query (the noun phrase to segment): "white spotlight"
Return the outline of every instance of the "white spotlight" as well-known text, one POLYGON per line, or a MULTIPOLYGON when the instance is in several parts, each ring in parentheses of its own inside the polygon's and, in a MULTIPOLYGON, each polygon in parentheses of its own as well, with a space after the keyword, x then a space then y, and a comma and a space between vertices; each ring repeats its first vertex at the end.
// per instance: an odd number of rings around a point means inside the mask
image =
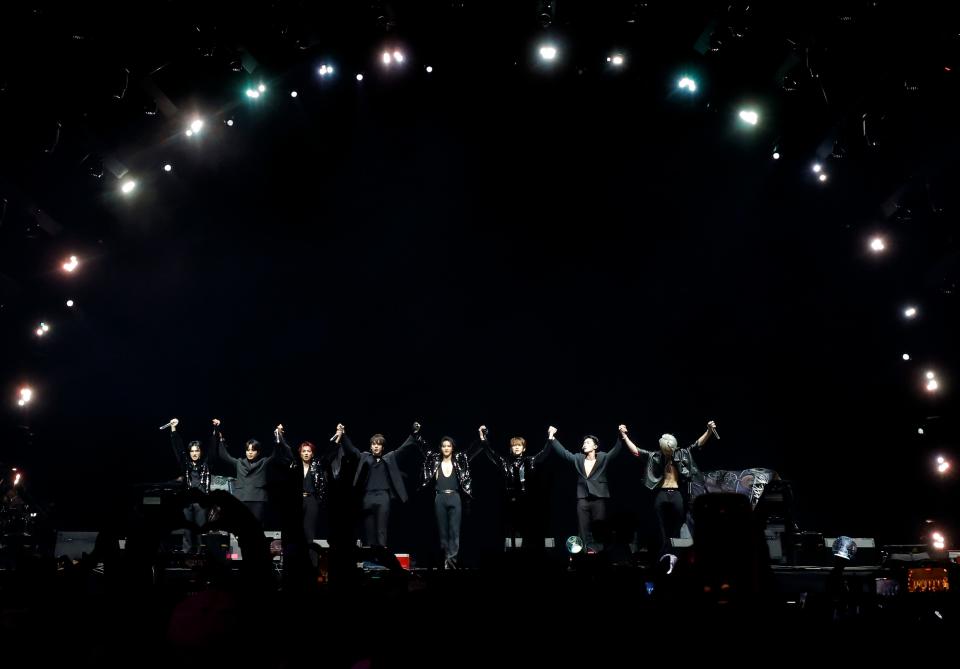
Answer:
POLYGON ((937 469, 939 473, 943 474, 947 472, 951 467, 950 463, 946 461, 942 461, 937 465, 937 469))
POLYGON ((880 252, 885 251, 886 247, 884 239, 880 237, 874 237, 870 242, 870 247, 871 251, 876 252, 880 252))
POLYGON ((757 125, 759 120, 759 116, 757 112, 752 110, 741 110, 739 113, 739 118, 744 122, 750 125, 757 125))
POLYGON ((926 388, 930 392, 936 392, 939 388, 939 384, 936 379, 932 379, 927 382, 926 388))
POLYGON ((812 167, 812 171, 815 173, 820 173, 822 170, 822 165, 818 163, 814 163, 812 167))
POLYGON ((942 464, 945 462, 945 458, 942 456, 938 456, 937 459, 938 464, 942 464))
POLYGON ((926 378, 929 380, 935 379, 936 377, 935 373, 932 371, 927 371, 925 374, 926 378))
POLYGON ((817 179, 821 182, 825 182, 828 178, 826 173, 820 173, 817 179))
POLYGON ((69 273, 74 271, 78 266, 78 260, 76 256, 71 255, 68 260, 62 264, 62 268, 69 273))
POLYGON ((390 53, 386 51, 385 50, 382 54, 382 61, 385 65, 389 65, 392 61, 392 57, 390 53))
POLYGON ((433 67, 429 65, 425 67, 425 69, 427 73, 432 73, 433 71, 433 67))
POLYGON ((195 134, 200 132, 203 128, 204 124, 203 120, 199 119, 195 119, 190 123, 190 128, 195 134))
POLYGON ((558 52, 555 46, 549 45, 545 45, 540 47, 539 52, 541 59, 548 61, 553 61, 556 57, 558 52))
POLYGON ((40 329, 43 333, 48 332, 50 328, 49 325, 44 322, 40 322, 40 329))
POLYGON ((904 353, 903 355, 902 353, 902 358, 904 361, 908 361, 910 360, 910 356, 908 353, 904 353))
POLYGON ((32 396, 33 392, 31 388, 27 387, 20 388, 19 394, 20 394, 19 401, 20 407, 28 403, 32 400, 32 396))
POLYGON ((256 89, 247 89, 246 91, 246 95, 252 99, 256 99, 260 97, 260 91, 256 89))
POLYGON ((611 63, 615 67, 622 67, 625 61, 624 56, 620 54, 615 54, 607 58, 607 62, 611 63))
POLYGON ((192 137, 194 133, 193 132, 190 128, 185 131, 185 135, 188 137, 192 137))
POLYGON ((362 73, 358 73, 356 76, 356 80, 359 82, 362 82, 364 78, 363 74, 362 73))
POLYGON ((298 92, 295 90, 294 90, 290 92, 290 96, 293 98, 295 98, 298 96, 298 92))
POLYGON ((227 119, 226 121, 226 125, 230 127, 231 127, 235 124, 234 123, 233 119, 227 119))
POLYGON ((917 315, 918 311, 916 307, 910 306, 905 308, 903 313, 906 318, 913 318, 917 315))
POLYGON ((260 93, 264 93, 266 90, 266 86, 262 83, 260 83, 257 88, 257 89, 260 93))
POLYGON ((334 68, 330 65, 324 64, 319 68, 318 72, 321 77, 331 76, 334 72, 334 68))
POLYGON ((168 163, 163 166, 163 170, 168 173, 172 171, 172 165, 168 163))
POLYGON ((779 160, 781 156, 780 152, 778 151, 774 151, 772 155, 772 158, 775 160, 779 160))
POLYGON ((128 179, 122 184, 121 189, 124 194, 130 194, 136 187, 136 183, 133 179, 128 179))
POLYGON ((44 331, 42 328, 38 328, 35 330, 35 334, 38 336, 42 336, 44 335, 44 331))
POLYGON ((923 435, 924 433, 924 429, 919 427, 917 431, 918 435, 923 435))
POLYGON ((678 86, 679 88, 687 90, 691 93, 697 91, 697 86, 694 80, 688 77, 684 77, 678 81, 678 86))
POLYGON ((66 302, 66 306, 69 308, 71 308, 75 305, 74 300, 70 299, 69 298, 66 302))
POLYGON ((401 51, 397 50, 396 49, 393 53, 393 58, 395 62, 399 63, 403 63, 404 61, 404 55, 401 51))

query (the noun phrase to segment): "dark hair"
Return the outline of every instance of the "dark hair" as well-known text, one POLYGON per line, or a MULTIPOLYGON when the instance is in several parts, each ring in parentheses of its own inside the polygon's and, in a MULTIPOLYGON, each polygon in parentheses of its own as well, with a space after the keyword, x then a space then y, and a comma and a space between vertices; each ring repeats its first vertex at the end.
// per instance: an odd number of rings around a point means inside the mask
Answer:
POLYGON ((189 442, 188 447, 188 452, 191 450, 195 447, 199 448, 202 452, 202 447, 201 442, 197 440, 194 440, 189 442))
POLYGON ((448 441, 449 441, 453 448, 456 449, 456 444, 455 440, 451 437, 447 436, 443 436, 440 440, 440 444, 442 447, 443 442, 448 441))
POLYGON ((384 446, 386 441, 384 436, 379 433, 373 435, 370 439, 370 445, 379 445, 384 446))
POLYGON ((584 436, 583 441, 585 441, 588 439, 594 440, 593 441, 597 448, 599 448, 600 444, 600 443, 599 439, 595 436, 591 434, 588 434, 584 436))
POLYGON ((246 448, 251 448, 251 446, 253 450, 259 451, 261 450, 259 441, 255 439, 249 439, 246 443, 246 448))

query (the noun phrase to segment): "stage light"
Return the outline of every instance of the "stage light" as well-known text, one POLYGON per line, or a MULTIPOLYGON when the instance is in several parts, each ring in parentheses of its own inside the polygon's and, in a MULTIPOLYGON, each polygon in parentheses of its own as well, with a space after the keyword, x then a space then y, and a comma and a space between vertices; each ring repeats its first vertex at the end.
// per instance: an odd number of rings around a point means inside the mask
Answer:
POLYGON ((823 182, 827 181, 828 177, 826 173, 820 173, 818 177, 819 182, 823 182))
POLYGON ((696 91, 697 87, 696 82, 692 79, 688 77, 684 77, 679 80, 678 85, 679 89, 684 89, 692 93, 696 91))
POLYGON ((856 553, 858 548, 856 542, 851 538, 847 536, 839 536, 832 545, 832 551, 834 556, 845 560, 852 560, 856 553))
POLYGON ((871 251, 878 253, 883 251, 887 248, 884 239, 881 237, 874 237, 870 242, 869 246, 871 251))
POLYGON ((935 379, 936 375, 935 372, 931 371, 927 371, 925 374, 926 378, 929 380, 935 379))
POLYGON ((382 54, 382 61, 385 65, 389 65, 392 61, 392 57, 390 53, 386 51, 385 50, 382 54))
POLYGON ((403 53, 399 50, 395 50, 393 53, 393 60, 398 63, 403 63, 405 58, 403 53))
POLYGON ((76 256, 71 255, 68 260, 62 264, 62 268, 69 273, 73 272, 78 266, 79 262, 76 256))
POLYGON ((358 82, 362 82, 364 77, 365 76, 361 73, 359 73, 356 75, 356 79, 358 82))
POLYGON ((172 171, 172 165, 168 163, 163 166, 163 170, 168 173, 172 171))
POLYGON ((433 71, 433 67, 429 65, 425 67, 425 69, 427 73, 432 73, 433 71))
POLYGON ((334 73, 334 69, 332 65, 324 64, 319 67, 318 73, 322 77, 326 77, 331 75, 334 73))
POLYGON ((750 125, 754 126, 758 124, 759 120, 759 115, 756 111, 752 110, 741 110, 739 113, 739 118, 744 122, 750 125))
POLYGON ((70 299, 69 298, 66 302, 66 306, 70 308, 71 308, 75 305, 74 300, 70 299))
POLYGON ((775 150, 772 155, 772 158, 775 160, 779 160, 781 156, 780 152, 775 150))
POLYGON ((247 97, 254 99, 256 99, 260 97, 260 91, 256 89, 247 88, 246 93, 247 97))
POLYGON ((815 173, 820 173, 822 170, 822 165, 818 163, 816 163, 812 165, 812 171, 815 173))
POLYGON ((37 328, 35 331, 36 335, 39 336, 43 336, 45 331, 41 328, 37 328))
POLYGON ((264 93, 266 90, 266 86, 262 83, 260 83, 257 88, 257 89, 260 93, 264 93))
POLYGON ((936 392, 939 388, 939 384, 936 379, 932 379, 927 382, 926 390, 930 392, 936 392))
POLYGON ((15 487, 19 486, 22 479, 22 474, 19 472, 17 472, 14 477, 13 486, 15 487))
POLYGON ((607 57, 607 62, 616 67, 622 67, 625 61, 624 56, 618 53, 607 57))
POLYGON ((946 461, 942 456, 938 458, 937 470, 940 474, 944 474, 948 472, 952 464, 948 461, 946 461))
POLYGON ((294 90, 290 92, 290 94, 291 98, 295 98, 298 96, 298 92, 295 90, 294 90))
POLYGON ((190 126, 190 130, 195 134, 199 133, 202 129, 204 125, 204 121, 200 119, 196 119, 191 122, 190 126))
POLYGON ((194 133, 193 132, 190 128, 185 131, 185 135, 188 137, 192 137, 194 133))
POLYGON ((225 122, 228 127, 232 127, 234 124, 234 120, 232 119, 227 119, 225 122))
POLYGON ((917 431, 918 435, 922 435, 924 434, 924 430, 922 427, 920 429, 919 427, 917 431))
POLYGON ((910 356, 908 353, 904 353, 903 355, 902 353, 902 358, 904 361, 908 361, 910 360, 910 356))
POLYGON ((906 318, 911 319, 917 315, 918 311, 916 307, 912 306, 907 306, 909 307, 905 308, 903 313, 906 318))
POLYGON ((123 182, 121 187, 121 191, 125 194, 130 194, 136 187, 136 181, 132 180, 133 179, 129 179, 123 182))
POLYGON ((552 45, 542 45, 539 50, 539 54, 542 60, 549 61, 555 60, 558 53, 558 51, 556 47, 552 45))
POLYGON ((935 531, 931 534, 932 546, 935 550, 944 550, 946 546, 946 538, 940 531, 935 531))
POLYGON ((29 387, 22 387, 19 391, 19 400, 18 402, 21 407, 31 402, 33 397, 33 390, 29 387))

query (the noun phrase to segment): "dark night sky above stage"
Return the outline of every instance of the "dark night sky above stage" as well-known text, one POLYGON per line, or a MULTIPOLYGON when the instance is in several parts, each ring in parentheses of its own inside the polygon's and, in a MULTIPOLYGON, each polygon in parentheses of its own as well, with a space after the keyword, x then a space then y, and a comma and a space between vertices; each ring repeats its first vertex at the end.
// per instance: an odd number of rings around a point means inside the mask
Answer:
MULTIPOLYGON (((924 518, 944 519, 957 485, 937 478, 930 461, 939 453, 958 455, 957 164, 957 28, 947 16, 915 15, 893 3, 856 3, 825 13, 791 2, 777 16, 727 3, 695 3, 682 11, 665 3, 558 3, 553 27, 564 55, 550 72, 536 62, 536 1, 503 12, 474 3, 391 3, 396 26, 387 36, 363 2, 307 10, 292 2, 248 9, 163 2, 130 12, 3 9, 0 186, 7 201, 0 236, 3 434, 1 459, 27 469, 35 495, 54 505, 64 525, 89 526, 126 484, 176 476, 162 424, 177 415, 187 438, 206 434, 210 417, 220 417, 235 450, 251 435, 267 441, 279 421, 296 437, 322 442, 342 420, 358 443, 381 430, 396 447, 417 418, 430 438, 449 433, 467 443, 484 422, 498 441, 522 433, 538 448, 550 423, 569 448, 589 431, 609 447, 621 421, 646 448, 667 430, 689 443, 715 418, 721 437, 702 458, 704 468, 772 467, 793 482, 802 528, 913 542, 924 518), (402 44, 410 56, 404 70, 383 71, 376 56, 384 43, 402 44), (738 123, 736 110, 749 101, 762 111, 755 129, 738 123), (616 45, 629 55, 623 72, 609 72, 603 57, 616 45), (132 198, 119 194, 118 165, 139 179, 132 198), (16 389, 27 382, 36 394, 27 413, 16 406, 16 389), (866 246, 872 234, 885 234, 889 250, 875 257, 866 246), (675 90, 676 76, 697 76, 696 96, 675 90), (200 138, 182 135, 194 114, 208 120, 200 138), (337 77, 321 81, 315 68, 326 59, 338 65, 337 77), (940 393, 924 391, 926 368, 940 374, 940 393), (73 252, 83 265, 69 277, 58 266, 73 252), (242 91, 259 80, 269 91, 255 102, 242 91), (819 158, 831 177, 821 184, 809 168, 819 158), (250 73, 228 66, 241 47, 250 73), (53 327, 41 342, 32 332, 41 319, 53 327), (906 321, 902 309, 917 303, 921 317, 906 321), (104 176, 90 176, 99 158, 104 176)), ((640 488, 640 467, 625 461, 618 490, 640 488)))

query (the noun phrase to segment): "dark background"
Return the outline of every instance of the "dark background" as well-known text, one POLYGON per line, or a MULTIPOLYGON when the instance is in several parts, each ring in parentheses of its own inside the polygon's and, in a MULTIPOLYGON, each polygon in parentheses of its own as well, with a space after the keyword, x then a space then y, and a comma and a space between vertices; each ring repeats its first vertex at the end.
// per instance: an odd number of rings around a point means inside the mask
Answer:
MULTIPOLYGON (((788 2, 775 11, 727 3, 557 3, 545 32, 534 1, 506 10, 475 3, 275 3, 250 7, 162 2, 143 8, 4 8, 2 26, 0 283, 3 393, 1 459, 25 468, 33 495, 50 506, 60 528, 95 528, 129 483, 168 479, 178 473, 159 425, 178 415, 185 438, 203 438, 211 417, 221 418, 236 455, 248 436, 267 441, 279 421, 296 437, 323 443, 342 420, 359 446, 375 431, 399 446, 415 418, 433 440, 447 432, 467 444, 483 422, 501 445, 518 433, 539 449, 550 423, 570 449, 589 431, 611 447, 619 422, 647 449, 667 430, 689 443, 715 418, 722 438, 703 456, 703 468, 771 467, 793 482, 802 528, 896 541, 918 541, 926 518, 948 524, 956 485, 934 473, 933 458, 956 449, 957 107, 958 30, 952 14, 914 12, 908 3, 849 3, 823 11, 788 2), (535 47, 544 32, 557 36, 562 58, 552 69, 536 64, 535 47), (377 63, 380 48, 402 44, 409 61, 388 73, 377 63), (747 101, 761 109, 758 127, 743 127, 735 112, 747 101), (871 234, 886 234, 890 250, 877 258, 866 250, 871 234), (27 382, 36 392, 28 412, 16 407, 17 388, 27 382), (626 54, 628 67, 616 73, 604 62, 614 46, 626 54), (139 181, 131 198, 118 192, 125 169, 139 181), (182 135, 195 114, 207 119, 199 138, 182 135), (675 88, 685 72, 699 81, 694 97, 675 88), (938 370, 941 392, 924 391, 926 368, 938 370), (260 100, 248 100, 243 90, 262 81, 269 89, 260 100), (336 63, 337 76, 322 81, 315 72, 321 62, 336 63), (72 252, 83 262, 73 276, 58 268, 72 252), (821 185, 809 168, 819 158, 831 177, 821 185), (920 318, 908 322, 900 315, 907 302, 919 305, 920 318), (42 340, 32 334, 41 319, 53 327, 42 340)), ((614 482, 618 503, 646 527, 638 464, 625 459, 614 482)), ((572 484, 564 469, 549 467, 557 535, 575 528, 572 484)), ((477 520, 495 505, 495 472, 484 463, 477 469, 477 520)), ((400 525, 426 526, 422 499, 400 514, 400 525)))

